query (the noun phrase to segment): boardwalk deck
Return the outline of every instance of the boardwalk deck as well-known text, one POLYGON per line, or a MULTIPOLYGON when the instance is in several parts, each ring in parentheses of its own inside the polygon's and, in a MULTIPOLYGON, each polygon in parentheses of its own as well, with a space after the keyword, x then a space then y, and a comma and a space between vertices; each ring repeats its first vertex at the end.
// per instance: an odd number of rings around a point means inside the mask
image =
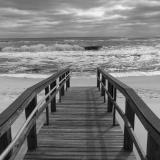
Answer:
POLYGON ((123 150, 123 135, 121 130, 119 126, 113 127, 112 124, 112 117, 111 113, 108 113, 106 104, 103 103, 103 98, 95 87, 71 87, 63 98, 62 97, 62 102, 57 104, 57 112, 50 115, 50 126, 43 126, 38 135, 38 147, 36 151, 30 152, 28 151, 24 159, 25 160, 46 160, 50 159, 55 160, 73 160, 71 159, 80 160, 115 160, 135 160, 135 155, 131 152, 127 152, 123 150))

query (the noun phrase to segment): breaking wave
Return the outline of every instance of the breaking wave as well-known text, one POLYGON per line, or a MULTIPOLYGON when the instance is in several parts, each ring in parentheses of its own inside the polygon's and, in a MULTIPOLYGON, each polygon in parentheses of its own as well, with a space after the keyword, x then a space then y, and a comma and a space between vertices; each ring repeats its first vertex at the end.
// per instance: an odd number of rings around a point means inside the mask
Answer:
POLYGON ((46 41, 42 40, 36 41, 30 40, 32 41, 16 41, 0 42, 0 46, 1 50, 0 55, 0 72, 1 76, 9 75, 7 76, 33 77, 43 76, 52 74, 58 70, 65 67, 69 66, 71 68, 73 75, 78 76, 88 75, 90 76, 95 75, 97 67, 101 67, 108 72, 113 74, 118 77, 129 76, 144 76, 160 75, 160 39, 155 39, 151 40, 145 39, 140 40, 116 39, 101 40, 97 39, 89 40, 67 40, 63 39, 59 40, 55 39, 55 41, 46 41), (83 46, 90 46, 92 45, 104 46, 100 49, 95 51, 85 50, 83 46))
POLYGON ((36 44, 34 45, 25 45, 18 47, 6 47, 2 48, 2 52, 42 52, 57 51, 79 51, 84 50, 84 48, 78 45, 62 44, 47 45, 43 44, 36 44))

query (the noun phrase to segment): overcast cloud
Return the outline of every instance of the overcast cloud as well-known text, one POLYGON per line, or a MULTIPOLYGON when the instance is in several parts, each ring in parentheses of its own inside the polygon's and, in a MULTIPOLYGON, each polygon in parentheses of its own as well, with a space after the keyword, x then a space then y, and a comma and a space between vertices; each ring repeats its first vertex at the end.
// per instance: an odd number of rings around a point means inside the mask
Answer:
POLYGON ((0 0, 0 37, 36 37, 73 36, 116 36, 137 37, 160 36, 160 0, 0 0))

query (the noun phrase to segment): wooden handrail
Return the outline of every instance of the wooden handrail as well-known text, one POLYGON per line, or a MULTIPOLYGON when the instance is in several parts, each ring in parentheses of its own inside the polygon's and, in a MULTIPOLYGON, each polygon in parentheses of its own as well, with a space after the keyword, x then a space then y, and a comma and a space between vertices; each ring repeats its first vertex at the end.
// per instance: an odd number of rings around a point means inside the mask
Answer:
POLYGON ((57 111, 56 110, 56 95, 59 91, 59 96, 60 100, 63 92, 64 95, 64 84, 66 87, 66 89, 70 87, 70 70, 71 69, 67 68, 56 73, 50 77, 42 81, 27 89, 8 107, 5 111, 0 114, 0 144, 1 142, 0 151, 0 160, 14 158, 18 152, 26 137, 27 137, 28 147, 29 150, 34 150, 37 146, 36 124, 36 119, 40 116, 42 112, 46 109, 46 123, 49 124, 48 104, 51 103, 51 112, 57 111), (17 134, 13 140, 11 137, 11 126, 19 116, 25 109, 26 118, 26 122, 23 125, 20 130, 17 134), (37 105, 37 95, 43 90, 45 90, 45 96, 37 105), (17 149, 14 148, 14 152, 12 152, 13 147, 17 147, 15 148, 17 149))
POLYGON ((160 158, 160 120, 151 110, 137 94, 134 90, 111 75, 102 69, 101 68, 97 68, 97 86, 100 90, 101 88, 101 95, 105 96, 104 92, 105 93, 107 93, 108 97, 108 111, 111 112, 113 111, 113 125, 115 122, 115 114, 114 109, 119 113, 123 120, 125 125, 124 130, 124 149, 131 151, 133 150, 133 143, 134 143, 136 147, 140 157, 144 160, 146 159, 151 160, 159 160, 160 158), (138 141, 135 134, 134 133, 134 123, 135 115, 137 115, 143 126, 144 126, 148 133, 147 146, 147 155, 145 155, 143 150, 138 141), (125 113, 122 111, 116 102, 116 94, 117 90, 121 92, 124 96, 126 100, 125 113), (106 87, 106 81, 108 81, 108 90, 106 87))

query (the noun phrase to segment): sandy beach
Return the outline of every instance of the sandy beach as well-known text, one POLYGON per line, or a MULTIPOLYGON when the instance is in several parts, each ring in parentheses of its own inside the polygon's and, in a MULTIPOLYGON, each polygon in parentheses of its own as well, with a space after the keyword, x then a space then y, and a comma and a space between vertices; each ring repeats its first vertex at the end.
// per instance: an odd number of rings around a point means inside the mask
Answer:
POLYGON ((0 77, 0 97, 1 101, 0 112, 1 112, 11 104, 25 89, 42 80, 43 79, 38 79, 22 78, 6 77, 0 77))
MULTIPOLYGON (((160 86, 159 84, 160 80, 160 76, 140 76, 138 77, 134 76, 136 77, 128 77, 118 78, 118 79, 135 89, 142 98, 155 113, 160 115, 160 110, 158 106, 160 103, 160 86)), ((24 78, 4 77, 0 77, 0 95, 1 103, 0 112, 1 112, 19 96, 25 89, 42 80, 43 79, 37 78, 24 78)), ((71 86, 96 86, 96 78, 92 77, 93 78, 87 77, 75 77, 71 78, 71 86)))
POLYGON ((138 94, 150 108, 159 118, 160 116, 160 110, 159 106, 160 102, 160 86, 159 84, 160 80, 160 76, 138 76, 136 77, 127 77, 119 78, 120 80, 128 85, 137 91, 138 94))

